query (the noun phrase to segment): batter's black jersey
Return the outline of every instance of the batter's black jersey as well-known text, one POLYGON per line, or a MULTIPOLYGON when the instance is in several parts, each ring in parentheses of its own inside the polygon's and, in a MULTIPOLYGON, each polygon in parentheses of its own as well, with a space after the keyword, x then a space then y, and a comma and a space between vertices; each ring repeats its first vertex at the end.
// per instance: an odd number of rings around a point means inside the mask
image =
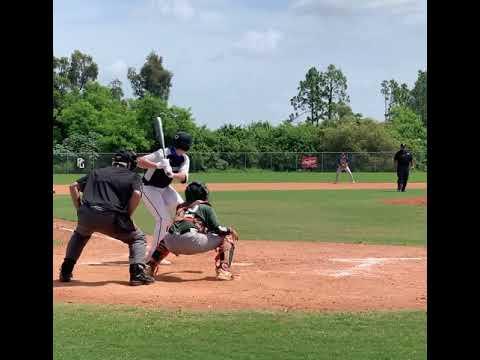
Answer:
POLYGON ((410 164, 413 160, 413 158, 410 152, 406 150, 400 150, 395 154, 394 159, 398 162, 398 166, 401 167, 409 167, 410 164))
POLYGON ((93 170, 87 175, 77 180, 80 190, 83 194, 82 199, 82 203, 86 205, 92 205, 99 206, 107 210, 124 214, 128 213, 128 206, 130 198, 135 190, 141 191, 141 179, 139 175, 128 169, 123 167, 112 166, 93 170))
MULTIPOLYGON (((166 158, 168 159, 174 173, 184 172, 187 175, 183 183, 186 183, 188 179, 189 165, 189 159, 186 154, 182 155, 176 155, 174 148, 166 148, 165 151, 166 158)), ((162 188, 164 188, 171 184, 173 180, 172 178, 168 177, 163 169, 148 169, 145 173, 143 179, 143 183, 146 185, 162 188)), ((162 150, 159 150, 146 156, 147 159, 153 162, 157 163, 164 158, 162 150)))

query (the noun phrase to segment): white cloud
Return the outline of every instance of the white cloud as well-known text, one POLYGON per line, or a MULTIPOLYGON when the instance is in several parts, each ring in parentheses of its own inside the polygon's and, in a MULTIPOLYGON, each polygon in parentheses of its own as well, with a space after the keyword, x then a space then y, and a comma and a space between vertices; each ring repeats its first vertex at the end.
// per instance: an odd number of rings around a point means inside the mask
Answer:
POLYGON ((159 10, 162 15, 169 16, 173 16, 184 20, 188 20, 192 18, 195 14, 195 10, 189 0, 151 0, 151 7, 155 10, 159 10))
POLYGON ((358 0, 293 0, 290 4, 290 9, 297 14, 307 15, 334 16, 357 15, 364 15, 380 13, 394 15, 404 15, 406 16, 417 15, 425 12, 426 0, 366 0, 362 1, 358 0))
POLYGON ((117 60, 112 64, 108 66, 108 72, 115 78, 122 78, 126 76, 127 70, 127 64, 122 60, 117 60))
POLYGON ((278 46, 279 42, 282 38, 282 34, 276 30, 270 29, 266 31, 249 31, 244 34, 240 40, 234 43, 234 50, 238 51, 245 52, 252 54, 261 55, 272 53, 278 46))

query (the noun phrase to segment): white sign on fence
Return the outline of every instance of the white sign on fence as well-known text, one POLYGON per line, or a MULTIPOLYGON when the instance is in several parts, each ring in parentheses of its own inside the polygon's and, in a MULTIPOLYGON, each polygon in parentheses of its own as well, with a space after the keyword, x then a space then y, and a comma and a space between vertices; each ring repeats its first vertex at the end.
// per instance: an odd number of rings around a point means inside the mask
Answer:
POLYGON ((78 159, 77 157, 77 167, 81 169, 85 168, 85 160, 83 158, 79 157, 78 159))

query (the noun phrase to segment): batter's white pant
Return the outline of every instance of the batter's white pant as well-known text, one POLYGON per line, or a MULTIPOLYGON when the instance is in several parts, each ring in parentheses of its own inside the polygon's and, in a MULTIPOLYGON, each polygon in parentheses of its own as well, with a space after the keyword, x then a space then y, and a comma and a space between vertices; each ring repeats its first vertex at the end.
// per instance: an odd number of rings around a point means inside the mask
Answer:
MULTIPOLYGON (((342 171, 342 168, 339 166, 337 169, 336 174, 336 178, 335 182, 338 182, 339 175, 342 171)), ((349 173, 350 177, 351 177, 351 181, 354 182, 353 174, 352 173, 348 166, 345 169, 346 172, 349 173)))
POLYGON ((166 234, 169 226, 172 224, 176 213, 176 206, 183 202, 182 198, 173 187, 169 186, 164 188, 160 188, 144 185, 142 198, 145 205, 155 219, 155 224, 153 240, 148 252, 146 255, 146 262, 148 262, 152 254, 155 250, 158 244, 166 234))

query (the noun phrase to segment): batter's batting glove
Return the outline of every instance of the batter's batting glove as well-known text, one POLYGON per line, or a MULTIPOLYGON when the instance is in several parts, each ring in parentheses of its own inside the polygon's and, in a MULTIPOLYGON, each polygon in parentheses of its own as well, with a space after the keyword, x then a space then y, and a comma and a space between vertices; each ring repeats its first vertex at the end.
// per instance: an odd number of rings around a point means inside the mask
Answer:
POLYGON ((171 167, 172 166, 167 166, 169 167, 165 167, 164 170, 165 174, 170 178, 173 178, 173 171, 171 167))
POLYGON ((167 169, 165 168, 170 167, 170 163, 168 159, 164 159, 160 160, 157 164, 157 169, 167 169))

